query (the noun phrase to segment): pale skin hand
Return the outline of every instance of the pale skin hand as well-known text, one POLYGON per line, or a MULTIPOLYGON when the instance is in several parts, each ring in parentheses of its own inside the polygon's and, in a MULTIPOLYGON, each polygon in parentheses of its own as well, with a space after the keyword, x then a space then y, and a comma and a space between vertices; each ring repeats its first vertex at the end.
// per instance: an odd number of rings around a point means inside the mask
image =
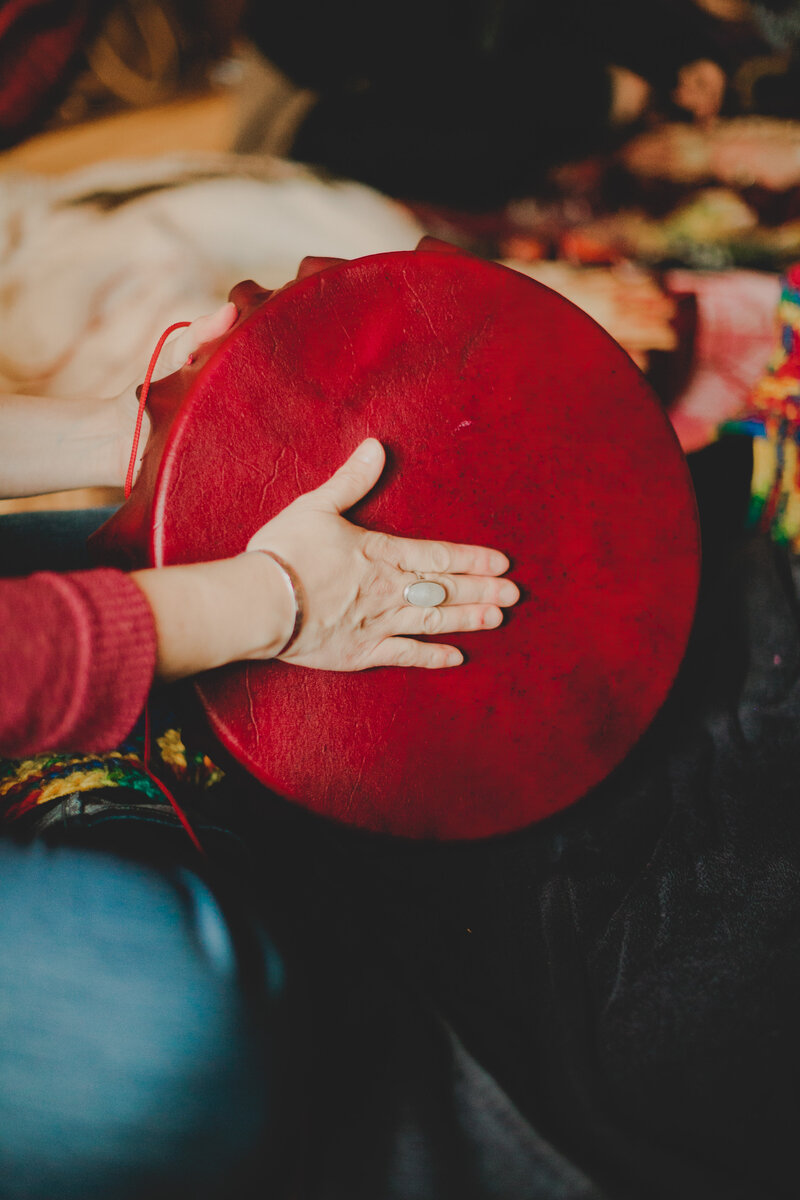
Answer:
MULTIPOLYGON (((676 86, 672 93, 674 103, 689 112, 700 125, 708 125, 719 113, 723 104, 727 83, 725 73, 717 63, 707 59, 699 59, 685 65, 679 69, 676 86)), ((623 126, 631 124, 644 115, 652 100, 652 88, 646 80, 626 68, 613 65, 609 68, 611 83, 611 96, 610 119, 612 126, 623 126)))
MULTIPOLYGON (((231 302, 227 302, 214 312, 196 319, 187 327, 178 331, 167 340, 163 346, 151 379, 156 381, 178 370, 203 344, 213 341, 227 333, 239 315, 236 305, 231 302)), ((118 450, 114 471, 123 482, 128 468, 134 427, 139 404, 135 385, 132 385, 111 402, 115 406, 118 450)), ((138 448, 134 477, 137 473, 149 431, 149 419, 145 410, 138 448)))
POLYGON ((645 79, 626 68, 612 64, 609 68, 611 86, 610 121, 613 126, 622 126, 630 124, 639 119, 648 107, 652 96, 651 86, 645 79))
POLYGON ((677 105, 691 113, 699 124, 708 124, 719 114, 724 100, 727 83, 725 74, 720 66, 711 60, 701 59, 685 65, 679 70, 677 85, 671 96, 677 105))
MULTIPOLYGON (((503 553, 486 548, 438 541, 423 541, 366 531, 341 516, 376 484, 386 460, 382 445, 368 438, 326 484, 296 500, 254 535, 247 548, 273 550, 292 566, 303 584, 306 602, 302 632, 284 657, 288 663, 332 670, 356 670, 383 665, 438 667, 458 664, 463 658, 455 647, 416 641, 418 634, 445 634, 496 627, 502 620, 501 608, 516 603, 520 592, 510 580, 499 578, 510 567, 503 553), (402 595, 406 585, 415 583, 418 573, 445 585, 446 599, 440 607, 424 609, 407 604, 402 595)), ((291 614, 284 627, 287 637, 291 627, 291 614)))
MULTIPOLYGON (((88 487, 122 487, 128 464, 138 403, 134 383, 115 398, 59 398, 0 393, 0 445, 3 451, 0 466, 0 498, 13 498, 88 487)), ((187 328, 176 332, 163 347, 153 378, 158 379, 178 369, 199 346, 225 334, 236 319, 237 311, 233 303, 227 303, 214 313, 196 320, 187 328)), ((148 424, 146 414, 139 445, 141 455, 146 442, 148 424)))
MULTIPOLYGON (((340 515, 365 495, 378 480, 386 458, 381 444, 368 438, 326 484, 292 503, 252 537, 248 548, 273 550, 292 566, 302 583, 306 611, 300 635, 282 659, 292 664, 327 670, 352 671, 382 665, 418 666, 435 669, 459 664, 463 657, 457 647, 415 640, 422 633, 443 634, 493 628, 502 623, 502 608, 515 604, 520 592, 510 580, 499 578, 510 566, 504 554, 488 548, 393 537, 360 529, 340 515), (418 609, 403 601, 403 588, 417 579, 415 571, 444 583, 448 600, 438 608, 418 609)), ((294 622, 293 606, 280 570, 266 554, 251 553, 218 562, 140 572, 132 576, 147 596, 155 615, 159 646, 157 669, 160 678, 173 679, 232 661, 275 657, 287 640, 294 622)))

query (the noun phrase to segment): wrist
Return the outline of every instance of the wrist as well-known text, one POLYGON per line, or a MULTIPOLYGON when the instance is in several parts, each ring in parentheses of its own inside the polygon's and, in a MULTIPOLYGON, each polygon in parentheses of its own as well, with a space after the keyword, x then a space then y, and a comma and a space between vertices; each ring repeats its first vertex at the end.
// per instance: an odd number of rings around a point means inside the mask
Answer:
POLYGON ((302 608, 298 606, 291 573, 287 573, 285 564, 266 550, 244 551, 230 563, 236 563, 242 578, 243 593, 247 592, 249 638, 251 645, 241 657, 264 660, 278 656, 294 641, 302 618, 302 608))
POLYGON ((293 605, 276 564, 264 554, 244 554, 231 559, 135 572, 132 577, 144 592, 153 612, 157 634, 157 676, 163 680, 173 680, 241 660, 272 658, 281 651, 294 622, 293 605))
POLYGON ((305 611, 305 597, 301 582, 292 567, 275 552, 261 547, 251 547, 244 554, 251 553, 262 554, 268 557, 278 569, 285 587, 285 592, 291 606, 292 618, 292 623, 285 641, 273 656, 283 655, 294 643, 299 635, 303 622, 305 611))

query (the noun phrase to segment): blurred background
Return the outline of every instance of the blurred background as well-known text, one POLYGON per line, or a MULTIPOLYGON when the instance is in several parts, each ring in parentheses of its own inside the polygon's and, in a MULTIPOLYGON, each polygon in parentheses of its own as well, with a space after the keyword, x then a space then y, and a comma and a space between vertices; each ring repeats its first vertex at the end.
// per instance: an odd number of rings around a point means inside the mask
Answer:
POLYGON ((559 291, 595 317, 647 373, 687 451, 713 440, 720 425, 743 411, 774 350, 781 274, 800 258, 800 0, 610 0, 562 0, 555 6, 524 0, 411 0, 383 7, 360 0, 294 0, 288 4, 242 0, 7 0, 0 8, 0 385, 17 393, 67 395, 93 388, 112 396, 142 370, 161 328, 209 309, 243 275, 273 287, 290 278, 304 254, 349 256, 411 247, 427 232, 525 272, 559 291))

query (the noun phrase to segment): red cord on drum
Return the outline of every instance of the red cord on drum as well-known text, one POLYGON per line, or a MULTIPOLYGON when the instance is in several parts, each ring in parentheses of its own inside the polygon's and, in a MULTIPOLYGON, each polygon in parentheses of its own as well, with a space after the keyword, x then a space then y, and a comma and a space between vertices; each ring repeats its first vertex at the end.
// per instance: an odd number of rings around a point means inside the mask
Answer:
POLYGON ((154 369, 162 348, 166 340, 176 329, 190 326, 190 321, 175 322, 167 328, 161 335, 151 356, 144 380, 139 391, 139 403, 131 453, 124 488, 124 497, 129 498, 132 487, 138 447, 146 402, 154 369))
MULTIPOLYGON (((137 454, 143 420, 144 411, 155 366, 166 339, 177 329, 191 325, 187 320, 170 325, 161 335, 151 356, 143 383, 139 391, 139 403, 130 458, 125 482, 124 493, 126 500, 129 496, 132 488, 137 454)), ((144 771, 150 780, 154 783, 169 802, 185 831, 200 854, 206 854, 185 813, 167 787, 149 768, 149 763, 151 744, 149 706, 146 702, 144 712, 144 742, 142 759, 144 771)))

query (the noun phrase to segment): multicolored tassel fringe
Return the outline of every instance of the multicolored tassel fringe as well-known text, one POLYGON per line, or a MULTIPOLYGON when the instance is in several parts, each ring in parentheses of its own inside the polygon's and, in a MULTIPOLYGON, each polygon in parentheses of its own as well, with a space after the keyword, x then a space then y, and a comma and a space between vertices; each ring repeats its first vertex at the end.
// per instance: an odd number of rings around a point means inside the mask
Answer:
POLYGON ((721 427, 720 433, 748 434, 753 437, 754 459, 750 513, 750 526, 766 532, 777 542, 789 545, 794 552, 800 552, 800 355, 800 263, 787 270, 782 279, 782 290, 778 311, 779 341, 765 374, 753 390, 746 411, 721 427))

